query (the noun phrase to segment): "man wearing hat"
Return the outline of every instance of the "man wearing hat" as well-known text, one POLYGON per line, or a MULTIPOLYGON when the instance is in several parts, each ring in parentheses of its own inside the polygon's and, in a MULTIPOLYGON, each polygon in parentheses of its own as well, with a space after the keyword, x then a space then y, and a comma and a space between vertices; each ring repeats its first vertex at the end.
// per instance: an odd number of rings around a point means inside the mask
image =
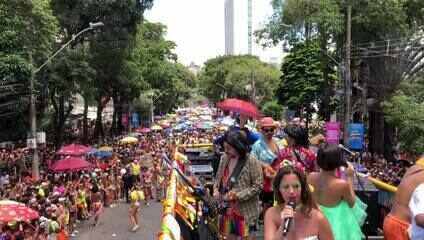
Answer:
POLYGON ((261 193, 261 200, 263 204, 263 208, 264 212, 272 205, 273 201, 273 197, 272 180, 276 174, 275 170, 271 167, 272 163, 276 160, 279 152, 279 147, 276 140, 274 138, 274 132, 277 127, 277 123, 270 117, 264 117, 259 121, 259 125, 261 136, 259 140, 255 142, 252 146, 251 154, 257 158, 262 164, 263 168, 264 179, 263 186, 263 190, 261 193))

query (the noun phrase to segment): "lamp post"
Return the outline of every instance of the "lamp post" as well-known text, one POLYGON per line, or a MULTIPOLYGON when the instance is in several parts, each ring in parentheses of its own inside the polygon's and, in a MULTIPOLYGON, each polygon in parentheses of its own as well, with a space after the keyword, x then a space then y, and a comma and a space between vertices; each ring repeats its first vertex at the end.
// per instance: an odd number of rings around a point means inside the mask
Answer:
MULTIPOLYGON (((72 35, 72 38, 53 54, 42 64, 37 68, 31 72, 30 81, 30 118, 31 136, 33 148, 32 172, 33 179, 38 180, 40 176, 39 175, 39 159, 37 145, 37 141, 36 134, 37 136, 36 117, 36 108, 35 104, 36 98, 34 94, 34 79, 36 74, 44 67, 55 57, 75 40, 82 34, 88 31, 90 31, 105 25, 101 22, 97 22, 95 23, 89 23, 89 27, 86 28, 74 35, 72 35)), ((31 66, 33 63, 32 54, 30 54, 29 59, 31 66)))

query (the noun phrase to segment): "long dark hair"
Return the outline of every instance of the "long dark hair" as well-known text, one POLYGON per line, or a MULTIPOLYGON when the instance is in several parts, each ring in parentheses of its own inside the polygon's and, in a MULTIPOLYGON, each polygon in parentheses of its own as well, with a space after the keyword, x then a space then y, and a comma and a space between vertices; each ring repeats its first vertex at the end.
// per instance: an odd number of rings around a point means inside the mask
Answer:
POLYGON ((280 192, 280 187, 281 181, 285 175, 294 174, 297 176, 301 184, 301 200, 302 206, 301 210, 305 215, 309 215, 312 209, 316 207, 313 201, 311 193, 306 178, 305 174, 300 170, 291 166, 283 166, 278 172, 273 182, 273 187, 274 195, 275 199, 279 205, 286 203, 280 192))
POLYGON ((338 145, 332 144, 323 144, 318 151, 317 156, 317 163, 320 168, 325 171, 332 171, 342 166, 346 167, 348 166, 346 161, 344 160, 342 152, 338 145))
POLYGON ((224 142, 225 142, 234 148, 240 156, 240 159, 245 159, 247 155, 250 151, 250 146, 247 139, 246 135, 240 130, 231 130, 226 133, 224 137, 224 142))
POLYGON ((296 125, 288 125, 284 130, 284 131, 289 137, 293 138, 295 142, 295 146, 299 146, 303 147, 308 148, 310 143, 309 140, 308 131, 303 127, 296 125))

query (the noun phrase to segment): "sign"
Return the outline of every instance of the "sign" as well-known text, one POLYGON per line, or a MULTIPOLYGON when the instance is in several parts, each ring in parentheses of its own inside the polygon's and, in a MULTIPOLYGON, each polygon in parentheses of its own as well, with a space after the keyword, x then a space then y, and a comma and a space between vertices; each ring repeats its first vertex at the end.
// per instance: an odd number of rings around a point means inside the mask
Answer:
POLYGON ((327 143, 332 144, 339 144, 340 136, 340 123, 338 122, 327 122, 326 124, 325 122, 325 127, 326 135, 325 133, 326 141, 327 143))
POLYGON ((128 125, 128 114, 125 113, 123 114, 122 115, 121 121, 123 126, 127 127, 128 125))
POLYGON ((46 133, 44 132, 37 132, 37 136, 36 140, 37 138, 37 143, 40 144, 45 144, 46 142, 46 133))
POLYGON ((138 128, 139 126, 139 117, 138 113, 132 113, 132 116, 131 123, 133 127, 138 128))
POLYGON ((27 147, 30 149, 36 149, 36 138, 27 138, 27 147))
POLYGON ((353 150, 361 150, 363 149, 364 137, 364 125, 361 123, 353 123, 348 125, 348 147, 353 150))

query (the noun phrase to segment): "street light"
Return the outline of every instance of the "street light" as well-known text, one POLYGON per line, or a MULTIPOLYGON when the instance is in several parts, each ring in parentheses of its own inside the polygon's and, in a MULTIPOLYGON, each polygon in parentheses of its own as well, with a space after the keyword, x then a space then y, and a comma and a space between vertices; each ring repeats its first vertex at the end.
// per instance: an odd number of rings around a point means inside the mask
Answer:
MULTIPOLYGON (((37 147, 36 130, 36 109, 35 105, 34 86, 34 78, 37 73, 44 67, 55 57, 79 36, 85 32, 93 30, 104 25, 102 22, 98 22, 92 23, 90 22, 88 27, 73 35, 71 39, 52 55, 42 64, 37 68, 31 72, 30 83, 30 92, 31 90, 30 99, 30 114, 31 130, 31 134, 33 149, 32 171, 32 175, 35 180, 39 180, 39 159, 37 147)), ((30 54, 29 59, 32 66, 32 55, 30 54)))

